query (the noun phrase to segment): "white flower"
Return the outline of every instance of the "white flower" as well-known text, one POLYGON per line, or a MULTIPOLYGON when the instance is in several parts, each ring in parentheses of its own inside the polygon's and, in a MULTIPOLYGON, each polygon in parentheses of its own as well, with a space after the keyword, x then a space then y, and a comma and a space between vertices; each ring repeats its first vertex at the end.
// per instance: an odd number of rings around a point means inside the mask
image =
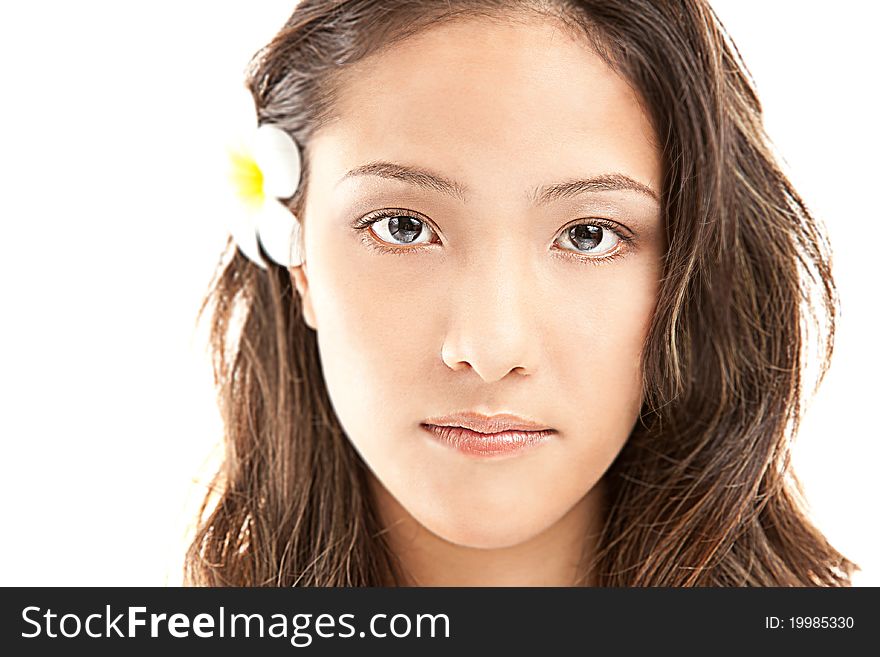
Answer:
POLYGON ((259 255, 258 240, 271 258, 283 266, 301 265, 299 221, 280 199, 289 199, 297 190, 301 174, 301 159, 298 145, 287 133, 275 125, 263 124, 258 127, 253 99, 249 91, 245 89, 246 96, 239 111, 243 125, 237 138, 228 146, 229 165, 228 181, 231 186, 233 206, 228 213, 230 231, 241 252, 264 269, 267 265, 259 255))

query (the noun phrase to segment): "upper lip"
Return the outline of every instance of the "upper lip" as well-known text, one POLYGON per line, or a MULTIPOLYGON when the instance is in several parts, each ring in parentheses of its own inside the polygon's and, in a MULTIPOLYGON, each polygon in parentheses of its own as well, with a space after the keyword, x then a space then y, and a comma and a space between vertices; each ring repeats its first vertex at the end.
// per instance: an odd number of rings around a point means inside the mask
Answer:
POLYGON ((496 433, 506 431, 538 431, 553 430, 549 427, 517 415, 506 413, 488 415, 467 411, 427 419, 422 423, 439 426, 455 426, 481 433, 496 433))

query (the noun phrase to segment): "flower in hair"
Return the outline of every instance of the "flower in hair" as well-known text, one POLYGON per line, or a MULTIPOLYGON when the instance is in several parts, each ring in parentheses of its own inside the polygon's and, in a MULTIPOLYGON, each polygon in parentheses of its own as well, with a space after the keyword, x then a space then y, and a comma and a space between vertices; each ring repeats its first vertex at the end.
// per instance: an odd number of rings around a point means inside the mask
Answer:
POLYGON ((298 145, 291 136, 277 125, 265 123, 258 125, 252 95, 246 90, 245 107, 249 102, 251 124, 228 149, 229 160, 228 179, 232 187, 235 207, 231 209, 229 229, 240 251, 263 269, 268 267, 257 248, 260 243, 271 259, 283 266, 296 266, 301 264, 300 223, 284 202, 296 193, 301 177, 301 158, 298 145))

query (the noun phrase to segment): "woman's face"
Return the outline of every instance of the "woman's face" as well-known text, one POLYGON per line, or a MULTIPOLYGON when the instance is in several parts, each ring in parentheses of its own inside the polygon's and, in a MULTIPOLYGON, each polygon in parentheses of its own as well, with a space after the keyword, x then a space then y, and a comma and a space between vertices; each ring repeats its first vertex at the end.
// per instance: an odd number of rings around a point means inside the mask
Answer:
POLYGON ((661 165, 652 130, 631 88, 587 47, 547 20, 504 23, 478 19, 436 26, 350 68, 336 106, 338 119, 321 129, 307 146, 310 180, 304 215, 306 266, 294 272, 308 324, 316 331, 328 394, 344 430, 379 482, 424 527, 452 543, 475 547, 508 547, 530 539, 557 522, 593 489, 629 437, 642 403, 640 358, 656 299, 665 244, 656 194, 661 182, 661 165), (470 455, 444 444, 420 425, 428 419, 460 411, 525 416, 555 430, 548 441, 525 451, 501 456, 470 455), (395 216, 358 228, 358 222, 388 210, 395 216))

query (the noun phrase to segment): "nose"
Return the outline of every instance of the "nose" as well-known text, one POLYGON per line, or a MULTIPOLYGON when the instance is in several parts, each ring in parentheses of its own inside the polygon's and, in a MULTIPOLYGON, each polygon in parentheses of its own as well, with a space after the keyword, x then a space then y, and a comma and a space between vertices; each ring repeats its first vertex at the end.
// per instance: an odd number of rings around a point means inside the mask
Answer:
POLYGON ((454 371, 470 368, 488 383, 501 380, 513 370, 525 375, 533 374, 539 343, 536 300, 539 293, 535 276, 526 258, 510 249, 488 249, 454 281, 452 293, 449 299, 450 319, 441 352, 444 363, 454 371))

